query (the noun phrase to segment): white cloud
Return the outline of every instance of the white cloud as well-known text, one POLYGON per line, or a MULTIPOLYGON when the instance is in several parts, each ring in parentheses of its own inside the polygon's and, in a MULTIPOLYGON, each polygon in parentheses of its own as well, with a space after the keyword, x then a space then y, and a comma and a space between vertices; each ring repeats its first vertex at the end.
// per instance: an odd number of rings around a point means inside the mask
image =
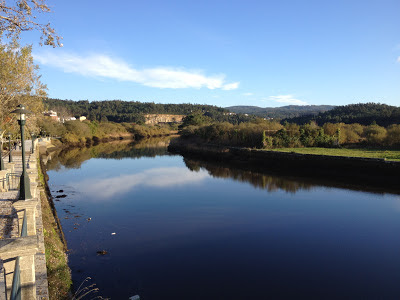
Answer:
POLYGON ((399 62, 400 64, 400 55, 397 60, 397 62, 399 62))
POLYGON ((223 90, 233 90, 238 88, 239 84, 239 82, 233 82, 235 83, 224 84, 222 87, 223 90))
POLYGON ((223 74, 207 76, 201 71, 197 70, 187 70, 182 68, 170 67, 159 67, 143 69, 135 69, 124 61, 104 55, 97 54, 84 57, 82 56, 63 53, 56 54, 48 52, 44 54, 34 54, 34 59, 41 64, 56 67, 68 73, 75 73, 87 76, 107 78, 138 83, 146 86, 160 88, 171 88, 175 89, 184 88, 194 88, 198 89, 203 88, 213 89, 232 90, 238 88, 239 82, 227 83, 223 74))
POLYGON ((88 194, 95 195, 95 198, 100 200, 109 199, 114 196, 126 193, 138 186, 148 186, 156 188, 160 188, 183 185, 186 184, 194 184, 202 181, 208 177, 208 173, 204 171, 196 172, 192 172, 186 168, 172 167, 167 167, 163 168, 156 168, 147 170, 140 173, 119 176, 111 178, 103 179, 94 178, 85 180, 80 182, 70 183, 75 189, 88 194))
POLYGON ((297 99, 292 95, 279 95, 277 96, 271 96, 270 95, 269 100, 275 101, 281 103, 289 104, 294 105, 308 105, 308 103, 302 100, 297 99))
POLYGON ((249 92, 241 94, 245 96, 250 96, 255 95, 253 93, 249 92))

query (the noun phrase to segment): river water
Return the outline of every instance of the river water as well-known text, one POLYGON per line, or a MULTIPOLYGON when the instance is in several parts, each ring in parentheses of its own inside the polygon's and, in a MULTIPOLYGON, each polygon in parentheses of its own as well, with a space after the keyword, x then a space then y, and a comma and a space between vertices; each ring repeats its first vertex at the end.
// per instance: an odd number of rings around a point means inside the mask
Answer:
POLYGON ((169 154, 163 141, 151 141, 138 144, 113 144, 61 153, 48 162, 49 183, 62 224, 69 248, 69 260, 75 288, 88 276, 92 278, 85 286, 95 283, 100 292, 84 299, 90 299, 97 295, 113 299, 125 299, 138 294, 142 300, 197 299, 398 299, 400 295, 400 195, 376 193, 320 185, 297 178, 285 178, 193 160, 169 154))

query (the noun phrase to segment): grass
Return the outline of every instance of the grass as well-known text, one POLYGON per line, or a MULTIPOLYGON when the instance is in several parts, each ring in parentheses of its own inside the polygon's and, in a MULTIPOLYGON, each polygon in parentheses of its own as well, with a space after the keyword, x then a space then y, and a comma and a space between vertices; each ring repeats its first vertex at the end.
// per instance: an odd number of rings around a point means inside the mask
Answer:
MULTIPOLYGON (((57 225, 45 192, 41 192, 40 199, 41 197, 41 202, 43 226, 45 249, 46 262, 48 281, 49 293, 50 299, 55 299, 59 300, 70 299, 70 293, 72 282, 70 270, 68 264, 67 256, 65 253, 65 247, 57 231, 57 225)), ((42 184, 44 184, 44 177, 40 168, 40 164, 38 161, 38 169, 39 179, 42 184)))
POLYGON ((327 155, 336 156, 358 157, 371 158, 380 158, 388 160, 396 161, 400 161, 400 150, 390 150, 374 149, 360 148, 356 149, 338 148, 323 148, 314 147, 310 148, 284 148, 270 149, 273 151, 289 152, 293 152, 303 154, 327 155))
POLYGON ((41 193, 42 209, 42 214, 44 230, 45 250, 46 262, 48 278, 49 292, 50 299, 69 299, 69 294, 72 283, 70 271, 68 264, 67 257, 64 251, 64 245, 61 240, 56 229, 56 225, 50 206, 44 193, 41 193))

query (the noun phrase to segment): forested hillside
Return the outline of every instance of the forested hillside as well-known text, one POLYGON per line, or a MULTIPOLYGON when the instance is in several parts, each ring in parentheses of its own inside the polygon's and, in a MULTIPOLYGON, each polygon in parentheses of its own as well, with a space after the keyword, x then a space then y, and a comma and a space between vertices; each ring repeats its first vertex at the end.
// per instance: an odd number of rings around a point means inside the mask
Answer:
POLYGON ((76 101, 55 99, 48 98, 43 101, 46 108, 56 111, 60 117, 69 116, 86 116, 88 120, 105 121, 110 121, 120 123, 124 122, 141 123, 145 123, 144 114, 151 114, 192 115, 202 115, 216 122, 228 122, 232 124, 238 124, 254 120, 256 116, 246 116, 243 114, 230 115, 226 109, 215 106, 209 105, 191 104, 187 103, 181 104, 158 104, 145 102, 114 100, 104 101, 94 101, 90 102, 87 100, 76 101))
POLYGON ((45 106, 49 109, 55 110, 60 114, 68 114, 71 116, 85 116, 90 120, 121 122, 137 122, 139 123, 144 121, 143 114, 167 114, 186 115, 195 112, 210 113, 208 114, 217 115, 227 112, 225 109, 210 105, 188 104, 162 104, 148 103, 133 101, 112 100, 110 101, 94 101, 90 102, 86 100, 77 101, 54 99, 49 98, 44 101, 45 106))
POLYGON ((305 106, 293 105, 278 107, 269 107, 263 108, 255 106, 236 106, 226 107, 226 109, 232 112, 236 113, 251 114, 260 117, 266 118, 280 119, 296 117, 304 115, 317 115, 318 113, 327 111, 332 109, 336 106, 328 105, 309 105, 305 106))
POLYGON ((327 122, 334 123, 344 123, 348 124, 353 123, 358 123, 364 125, 369 125, 375 122, 379 125, 384 126, 388 126, 392 124, 400 124, 400 107, 385 105, 387 104, 371 103, 360 103, 358 104, 353 104, 342 106, 338 106, 331 110, 321 113, 316 116, 309 115, 293 118, 289 118, 284 121, 300 124, 305 124, 313 120, 320 126, 327 122))

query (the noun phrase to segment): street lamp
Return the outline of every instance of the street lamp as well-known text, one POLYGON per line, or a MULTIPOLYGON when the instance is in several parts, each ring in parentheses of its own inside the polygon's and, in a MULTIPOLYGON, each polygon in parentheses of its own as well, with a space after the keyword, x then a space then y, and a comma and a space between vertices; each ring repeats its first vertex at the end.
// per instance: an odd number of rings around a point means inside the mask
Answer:
MULTIPOLYGON (((3 144, 1 140, 0 146, 1 144, 0 149, 0 171, 3 170, 5 170, 6 169, 4 163, 2 156, 2 152, 3 144)), ((1 128, 0 131, 1 133, 1 128)))
POLYGON ((11 134, 12 133, 8 132, 9 146, 9 163, 13 162, 12 161, 12 155, 11 140, 11 134))
POLYGON ((30 199, 32 198, 30 190, 30 182, 29 177, 26 172, 25 157, 25 151, 24 130, 24 126, 26 122, 26 114, 31 112, 25 109, 24 105, 20 104, 17 109, 11 112, 12 113, 16 113, 17 115, 18 124, 20 125, 21 134, 22 154, 22 164, 23 170, 20 179, 20 189, 19 200, 23 200, 30 199))
POLYGON ((32 155, 34 152, 34 147, 35 135, 32 131, 31 136, 32 142, 31 151, 32 155))

